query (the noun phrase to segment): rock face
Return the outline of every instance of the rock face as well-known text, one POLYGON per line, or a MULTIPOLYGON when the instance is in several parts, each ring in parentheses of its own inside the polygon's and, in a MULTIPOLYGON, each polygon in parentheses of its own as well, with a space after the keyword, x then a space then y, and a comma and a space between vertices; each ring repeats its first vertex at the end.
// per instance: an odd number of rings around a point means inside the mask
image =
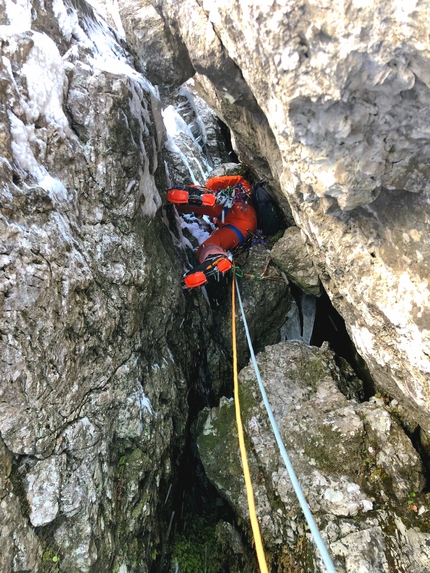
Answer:
MULTIPOLYGON (((283 277, 277 268, 270 264, 270 252, 264 245, 255 245, 250 250, 248 259, 237 269, 237 282, 250 335, 254 342, 256 352, 268 345, 280 340, 280 330, 284 323, 291 304, 291 295, 287 280, 283 277)), ((217 290, 217 301, 219 309, 214 318, 223 343, 226 349, 231 349, 232 331, 231 314, 232 310, 231 289, 230 285, 227 289, 217 290)), ((238 362, 239 368, 246 365, 250 356, 239 301, 236 299, 236 321, 238 362)))
MULTIPOLYGON (((27 572, 150 571, 165 566, 179 460, 184 444, 188 413, 187 398, 231 379, 229 353, 219 335, 211 307, 201 293, 184 293, 179 282, 190 252, 177 219, 161 207, 169 178, 174 172, 174 150, 170 150, 158 90, 135 69, 133 60, 116 34, 88 4, 78 1, 74 6, 48 2, 20 8, 9 2, 1 4, 0 130, 0 354, 2 358, 0 393, 0 568, 3 573, 27 572)), ((206 146, 206 160, 218 152, 212 166, 228 159, 228 153, 215 143, 219 121, 206 109, 209 120, 196 131, 199 104, 180 93, 177 103, 185 113, 194 112, 188 127, 199 152, 206 146)), ((274 308, 289 304, 286 284, 272 300, 274 308)), ((253 334, 258 338, 268 327, 260 320, 253 334)))
MULTIPOLYGON (((329 349, 309 347, 300 342, 282 342, 274 346, 269 346, 257 356, 258 365, 280 433, 311 510, 339 573, 349 573, 366 570, 370 573, 405 571, 424 573, 430 565, 428 495, 420 493, 425 483, 421 461, 390 407, 379 397, 363 403, 348 398, 340 391, 352 393, 350 373, 337 366, 329 349)), ((262 402, 253 366, 242 369, 239 378, 241 408, 259 520, 271 571, 325 571, 313 544, 309 542, 309 535, 285 466, 280 454, 262 402)), ((238 445, 233 402, 222 399, 218 408, 204 411, 201 416, 198 446, 208 477, 231 504, 244 523, 248 523, 248 510, 238 453, 238 445)))
MULTIPOLYGON (((401 8, 386 0, 366 6, 354 2, 337 8, 317 2, 273 3, 182 0, 179 4, 150 0, 124 5, 124 14, 136 14, 152 5, 168 30, 165 46, 174 39, 187 47, 188 57, 177 56, 176 63, 185 72, 191 60, 202 95, 231 128, 240 158, 253 167, 259 177, 267 177, 281 202, 287 197, 297 225, 306 234, 308 247, 321 280, 332 301, 345 320, 348 331, 378 385, 406 403, 413 416, 425 430, 429 431, 429 337, 428 156, 427 113, 430 102, 429 75, 428 6, 424 5, 401 8)), ((136 26, 140 34, 147 28, 143 17, 136 26)), ((137 43, 136 31, 130 29, 129 42, 137 43)))
POLYGON ((40 571, 53 556, 59 558, 62 571, 90 571, 96 562, 101 571, 120 567, 139 553, 149 554, 159 545, 162 525, 151 518, 172 480, 171 451, 181 447, 187 387, 180 359, 175 360, 179 316, 185 304, 179 288, 179 274, 171 262, 172 248, 161 241, 167 230, 155 215, 162 202, 156 185, 165 175, 158 163, 164 132, 156 90, 136 73, 112 34, 88 9, 88 13, 56 14, 59 28, 52 38, 42 33, 44 27, 19 32, 12 26, 2 29, 2 82, 1 95, 3 115, 1 217, 1 341, 2 369, 0 432, 10 457, 13 453, 13 479, 6 463, 2 493, 2 532, 10 528, 11 519, 16 515, 17 550, 2 551, 2 571, 40 571), (120 526, 123 519, 132 535, 120 526))
POLYGON ((275 264, 283 270, 291 281, 301 288, 307 294, 317 296, 321 295, 320 281, 312 260, 309 256, 301 235, 300 229, 294 226, 292 226, 286 229, 282 238, 276 243, 271 251, 271 258, 275 264))
MULTIPOLYGON (((397 412, 428 448, 429 423, 428 148, 428 7, 397 7, 383 0, 376 6, 349 3, 341 15, 333 5, 182 0, 96 3, 112 27, 84 0, 21 3, 0 0, 0 351, 0 569, 6 573, 60 571, 68 573, 107 571, 142 573, 161 570, 167 566, 177 471, 188 421, 188 400, 206 388, 224 389, 230 382, 228 303, 219 314, 212 310, 227 299, 224 291, 183 293, 180 276, 192 263, 192 239, 173 211, 162 207, 170 181, 205 177, 212 167, 230 160, 227 149, 215 143, 220 125, 209 111, 205 132, 197 121, 201 108, 180 91, 184 126, 190 137, 181 141, 206 159, 197 168, 184 170, 162 113, 194 73, 195 88, 231 129, 234 149, 256 178, 266 178, 286 213, 292 212, 319 276, 380 388, 399 399, 397 412)), ((422 488, 422 470, 417 455, 386 407, 378 402, 357 405, 340 396, 335 386, 343 377, 317 352, 293 347, 298 366, 323 360, 323 378, 297 391, 304 404, 291 419, 291 438, 298 442, 297 464, 317 492, 310 498, 340 568, 386 570, 399 562, 405 570, 424 571, 428 568, 426 514, 407 510, 407 495, 422 488), (307 411, 315 423, 315 441, 338 457, 351 454, 344 475, 318 461, 294 427, 306 424, 299 414, 307 411), (324 446, 320 434, 343 438, 324 446), (354 460, 365 444, 365 462, 354 460), (345 411, 351 419, 351 429, 345 430, 345 411), (319 475, 308 461, 322 464, 319 475)), ((262 516, 269 516, 265 503, 275 491, 280 513, 264 519, 264 532, 277 566, 291 564, 291 549, 297 548, 299 565, 315 557, 307 541, 282 470, 274 456, 258 494, 262 516), (278 530, 290 541, 284 556, 278 546, 278 530)), ((285 281, 244 284, 244 302, 257 348, 273 343, 291 300, 285 281)), ((257 248, 243 272, 260 273, 267 253, 257 248)), ((251 398, 247 403, 257 422, 256 431, 265 424, 251 398)), ((229 498, 240 514, 246 514, 233 494, 229 498)), ((242 364, 248 359, 245 345, 240 348, 242 364)), ((269 276, 281 278, 272 267, 269 276)))
POLYGON ((162 147, 166 137, 157 90, 133 68, 132 60, 100 17, 84 2, 73 8, 50 2, 19 10, 12 2, 2 6, 1 54, 0 219, 0 354, 2 358, 0 394, 0 529, 0 568, 2 572, 60 570, 69 573, 91 571, 145 571, 158 564, 171 515, 173 494, 165 503, 166 494, 175 482, 177 461, 184 443, 189 379, 200 385, 199 369, 209 347, 212 361, 206 371, 219 373, 225 360, 220 349, 210 342, 211 311, 203 300, 185 299, 180 286, 181 263, 177 263, 170 231, 160 207, 166 184, 162 147))

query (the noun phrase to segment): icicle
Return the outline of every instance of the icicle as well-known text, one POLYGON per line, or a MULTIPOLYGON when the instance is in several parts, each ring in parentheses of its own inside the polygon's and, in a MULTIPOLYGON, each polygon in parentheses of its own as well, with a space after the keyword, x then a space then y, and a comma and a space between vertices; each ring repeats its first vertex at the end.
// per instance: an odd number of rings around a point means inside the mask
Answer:
POLYGON ((170 495, 171 490, 172 488, 172 484, 170 484, 165 500, 164 505, 166 504, 170 495))
POLYGON ((166 535, 167 539, 168 538, 170 533, 174 517, 175 513, 175 511, 173 511, 171 515, 171 517, 170 521, 166 535))
POLYGON ((287 315, 285 324, 281 328, 281 341, 292 340, 302 340, 301 334, 300 313, 299 308, 294 298, 292 301, 290 310, 287 315))
POLYGON ((302 339, 306 344, 310 344, 314 327, 315 320, 316 314, 316 297, 314 296, 303 293, 301 297, 300 303, 302 316, 303 327, 302 328, 302 339))
POLYGON ((287 315, 285 324, 281 328, 281 332, 280 333, 282 341, 289 340, 299 340, 309 345, 311 340, 315 321, 316 311, 316 297, 302 293, 297 303, 293 298, 291 308, 287 315))

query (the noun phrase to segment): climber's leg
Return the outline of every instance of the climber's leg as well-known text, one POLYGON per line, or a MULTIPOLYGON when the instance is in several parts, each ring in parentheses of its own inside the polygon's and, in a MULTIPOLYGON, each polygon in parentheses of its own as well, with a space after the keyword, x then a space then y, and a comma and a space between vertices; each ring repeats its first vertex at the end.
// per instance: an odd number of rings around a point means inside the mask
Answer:
POLYGON ((200 264, 187 273, 183 278, 184 285, 188 288, 194 288, 204 285, 211 276, 219 276, 220 273, 224 274, 232 268, 232 264, 226 251, 233 248, 238 244, 239 240, 236 234, 230 229, 220 228, 213 232, 211 236, 200 246, 197 252, 200 264))
POLYGON ((183 277, 183 283, 188 288, 195 288, 204 285, 210 276, 219 276, 219 274, 224 274, 232 268, 232 264, 227 255, 224 251, 215 245, 213 246, 220 250, 220 254, 211 254, 199 265, 194 268, 183 277))
POLYGON ((239 236, 230 228, 222 227, 215 230, 206 241, 201 244, 197 251, 197 255, 200 262, 203 262, 208 255, 211 254, 211 246, 217 245, 219 247, 224 251, 228 251, 234 249, 239 243, 239 236))

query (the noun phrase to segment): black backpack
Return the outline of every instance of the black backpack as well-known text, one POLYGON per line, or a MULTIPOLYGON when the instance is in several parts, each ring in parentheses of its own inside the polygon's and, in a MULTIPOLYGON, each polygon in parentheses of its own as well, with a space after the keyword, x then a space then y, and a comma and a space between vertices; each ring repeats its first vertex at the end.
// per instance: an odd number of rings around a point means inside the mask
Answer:
POLYGON ((266 182, 262 180, 252 185, 252 204, 256 210, 258 229, 260 229, 266 237, 276 234, 279 230, 285 226, 284 222, 284 218, 281 210, 277 204, 265 188, 266 182))

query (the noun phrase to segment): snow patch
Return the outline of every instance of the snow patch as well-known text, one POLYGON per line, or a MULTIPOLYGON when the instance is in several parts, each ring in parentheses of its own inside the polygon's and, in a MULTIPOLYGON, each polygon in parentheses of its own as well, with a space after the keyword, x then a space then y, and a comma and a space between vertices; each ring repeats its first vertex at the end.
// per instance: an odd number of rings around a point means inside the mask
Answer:
POLYGON ((8 115, 11 128, 12 141, 11 146, 14 159, 20 169, 32 176, 43 189, 48 192, 54 205, 58 205, 67 202, 69 198, 65 187, 61 181, 49 175, 46 169, 37 162, 29 143, 38 141, 35 135, 34 125, 27 126, 12 113, 8 110, 8 115))
POLYGON ((56 45, 47 35, 34 32, 33 37, 34 44, 26 61, 22 66, 22 70, 26 77, 28 94, 28 103, 26 107, 26 114, 28 122, 34 122, 42 115, 47 122, 57 128, 61 136, 65 137, 68 126, 68 122, 63 110, 63 90, 66 80, 64 65, 56 45))
MULTIPOLYGON (((30 176, 42 187, 49 192, 54 203, 67 201, 67 190, 61 182, 50 175, 42 164, 45 157, 46 147, 45 139, 39 137, 42 132, 45 136, 44 122, 55 129, 61 137, 71 136, 71 131, 63 109, 63 100, 64 88, 67 82, 65 71, 66 67, 73 67, 72 61, 64 62, 53 40, 45 34, 34 31, 30 33, 34 42, 21 72, 25 75, 28 99, 20 98, 20 104, 25 113, 25 120, 8 111, 12 137, 12 151, 17 168, 30 176), (38 133, 34 124, 42 119, 42 130, 38 133)), ((144 92, 158 99, 158 93, 155 87, 131 66, 129 57, 118 43, 115 33, 96 12, 87 14, 78 12, 62 0, 53 0, 53 10, 61 32, 68 42, 74 37, 80 45, 91 51, 87 61, 93 69, 128 78, 131 95, 130 100, 130 111, 138 119, 142 134, 147 134, 151 118, 145 102, 144 92)), ((31 2, 28 0, 6 1, 6 11, 10 26, 1 26, 12 42, 16 31, 31 30, 31 2)), ((144 165, 139 187, 145 198, 143 213, 153 217, 162 203, 153 177, 149 172, 149 163, 147 158, 142 136, 136 144, 140 146, 144 165)), ((3 57, 3 65, 14 83, 13 74, 9 60, 3 57)), ((112 0, 111 11, 119 17, 118 0, 112 0)), ((76 47, 69 50, 69 54, 79 53, 76 47)), ((116 24, 123 30, 119 20, 116 24)), ((18 87, 15 83, 16 92, 20 93, 18 87)))
POLYGON ((210 233, 204 230, 201 225, 196 218, 192 216, 188 217, 184 217, 181 222, 181 229, 187 229, 191 234, 197 241, 200 246, 210 235, 210 233))
POLYGON ((61 181, 53 177, 48 174, 46 174, 39 183, 40 186, 48 192, 50 196, 54 203, 58 204, 62 203, 67 202, 68 198, 67 190, 61 181))
POLYGON ((131 395, 128 399, 131 403, 137 404, 141 412, 147 409, 152 416, 154 414, 152 406, 149 400, 144 393, 142 388, 138 385, 135 393, 131 395))
POLYGON ((32 4, 30 0, 17 0, 15 3, 11 0, 5 0, 5 4, 6 14, 9 22, 8 23, 13 29, 13 31, 17 33, 29 30, 31 29, 32 16, 31 15, 32 4))
POLYGON ((85 33, 80 26, 78 20, 77 11, 70 7, 66 8, 62 0, 53 0, 53 5, 52 5, 54 14, 58 22, 61 32, 67 41, 71 40, 72 36, 87 47, 91 47, 91 43, 85 33))
POLYGON ((46 171, 36 160, 30 145, 35 139, 33 125, 27 126, 11 112, 8 110, 8 116, 10 123, 10 127, 12 138, 11 146, 14 160, 23 171, 28 173, 37 180, 41 179, 45 176, 46 171))
POLYGON ((95 69, 118 75, 123 75, 128 77, 137 83, 147 92, 151 92, 158 100, 158 93, 155 87, 143 76, 132 67, 128 57, 117 41, 113 34, 109 29, 107 25, 98 14, 95 13, 96 21, 87 17, 83 16, 83 24, 89 39, 93 43, 94 53, 92 63, 95 69))
POLYGON ((157 211, 162 205, 162 201, 155 183, 154 177, 149 173, 148 161, 146 158, 144 169, 141 173, 140 181, 139 185, 139 189, 143 194, 145 198, 145 201, 142 209, 144 214, 149 216, 154 217, 157 211))

